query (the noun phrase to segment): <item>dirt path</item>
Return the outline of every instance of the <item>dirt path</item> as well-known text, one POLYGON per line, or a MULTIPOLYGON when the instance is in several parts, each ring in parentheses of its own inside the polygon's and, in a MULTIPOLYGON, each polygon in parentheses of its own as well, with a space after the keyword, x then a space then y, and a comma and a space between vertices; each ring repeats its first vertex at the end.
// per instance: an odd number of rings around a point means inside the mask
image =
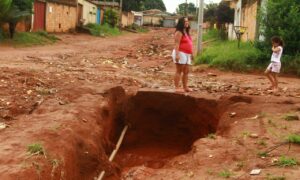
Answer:
MULTIPOLYGON (((190 79, 190 85, 195 91, 189 95, 195 98, 204 98, 213 99, 218 104, 219 128, 214 133, 218 134, 215 140, 206 138, 200 139, 194 142, 193 149, 184 154, 180 151, 170 151, 167 145, 163 154, 174 153, 174 156, 166 158, 163 162, 157 162, 148 167, 133 163, 130 167, 125 167, 119 160, 119 165, 109 163, 107 154, 111 153, 112 141, 115 137, 110 137, 114 128, 113 119, 118 119, 118 110, 113 110, 120 105, 121 92, 108 96, 114 100, 107 104, 106 90, 112 87, 121 86, 125 89, 125 94, 133 94, 140 89, 146 89, 152 91, 173 92, 173 82, 174 66, 171 62, 170 55, 173 45, 172 35, 174 30, 161 29, 152 31, 146 34, 134 34, 128 33, 122 36, 105 38, 96 38, 85 35, 59 35, 61 41, 54 45, 47 46, 15 49, 8 47, 0 47, 0 122, 8 127, 0 130, 0 179, 25 179, 29 176, 33 179, 93 179, 103 169, 107 170, 112 178, 121 177, 128 179, 219 179, 218 173, 225 169, 232 171, 235 179, 263 179, 272 175, 285 176, 289 178, 300 177, 299 168, 285 169, 270 165, 273 159, 285 154, 287 147, 275 151, 271 156, 264 159, 257 157, 257 148, 261 151, 282 141, 287 134, 299 132, 299 121, 288 122, 281 119, 288 113, 299 115, 300 95, 300 80, 295 78, 280 77, 281 90, 276 94, 263 90, 268 86, 267 81, 263 76, 223 72, 203 66, 193 67, 190 79), (28 145, 41 144, 44 150, 38 155, 30 155, 27 149, 28 145), (261 176, 249 177, 249 171, 254 168, 260 168, 264 170, 261 176), (247 96, 251 99, 251 103, 233 100, 227 97, 239 97, 247 96), (251 138, 249 134, 258 134, 258 138, 251 138), (233 112, 238 114, 232 118, 228 114, 233 112), (260 145, 262 141, 266 142, 266 146, 260 145)), ((300 148, 294 146, 287 154, 300 160, 300 148)), ((125 150, 121 152, 125 157, 133 151, 130 146, 130 152, 125 150)), ((152 144, 146 144, 138 150, 145 151, 144 147, 153 147, 152 144)), ((159 151, 154 148, 151 156, 156 156, 159 151)), ((160 158, 159 154, 156 159, 160 158)))

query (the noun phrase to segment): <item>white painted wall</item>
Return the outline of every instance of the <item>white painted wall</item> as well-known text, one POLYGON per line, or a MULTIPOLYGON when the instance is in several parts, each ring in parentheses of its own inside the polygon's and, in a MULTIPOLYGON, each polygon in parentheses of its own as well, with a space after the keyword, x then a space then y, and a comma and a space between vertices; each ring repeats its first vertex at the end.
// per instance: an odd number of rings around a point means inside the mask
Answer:
POLYGON ((88 24, 89 23, 96 23, 97 11, 97 6, 85 0, 78 0, 78 3, 83 5, 83 13, 84 25, 88 24))

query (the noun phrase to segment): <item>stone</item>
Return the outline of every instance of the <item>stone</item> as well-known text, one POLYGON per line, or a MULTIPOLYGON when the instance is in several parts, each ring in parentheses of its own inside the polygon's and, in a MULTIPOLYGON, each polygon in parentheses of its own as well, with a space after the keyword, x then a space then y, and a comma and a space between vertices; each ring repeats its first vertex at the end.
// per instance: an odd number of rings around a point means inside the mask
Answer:
POLYGON ((249 137, 254 138, 258 138, 259 137, 258 134, 254 133, 252 133, 252 135, 251 133, 249 137))
POLYGON ((259 175, 261 173, 261 169, 253 169, 250 173, 250 175, 259 175))
POLYGON ((232 112, 228 115, 231 117, 235 117, 236 116, 236 112, 232 112))

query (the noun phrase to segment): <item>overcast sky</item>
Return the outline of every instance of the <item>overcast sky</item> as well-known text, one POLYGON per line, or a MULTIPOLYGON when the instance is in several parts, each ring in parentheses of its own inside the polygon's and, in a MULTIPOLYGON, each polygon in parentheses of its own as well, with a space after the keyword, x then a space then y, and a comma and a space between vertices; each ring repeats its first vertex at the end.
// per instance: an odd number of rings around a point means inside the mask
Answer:
MULTIPOLYGON (((180 4, 185 2, 185 0, 163 0, 163 2, 164 2, 168 12, 172 13, 176 11, 176 9, 178 6, 180 4)), ((222 0, 204 0, 207 4, 211 2, 218 3, 222 0)), ((196 5, 199 3, 199 0, 188 0, 188 3, 192 2, 193 3, 196 5)))

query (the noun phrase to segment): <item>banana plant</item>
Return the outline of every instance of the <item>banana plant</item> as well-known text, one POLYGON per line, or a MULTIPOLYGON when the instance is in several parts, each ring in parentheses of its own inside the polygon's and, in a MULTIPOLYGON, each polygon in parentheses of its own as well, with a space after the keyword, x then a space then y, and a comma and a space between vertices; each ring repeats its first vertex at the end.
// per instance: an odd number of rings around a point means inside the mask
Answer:
POLYGON ((15 30, 17 23, 25 17, 30 16, 32 13, 32 0, 24 0, 20 1, 16 0, 0 0, 0 6, 6 11, 0 11, 0 22, 9 24, 9 28, 10 38, 13 38, 15 33, 15 30), (9 9, 7 6, 9 3, 9 9), (2 5, 3 3, 3 7, 2 5), (5 8, 4 6, 5 4, 5 8))
POLYGON ((3 15, 4 17, 6 12, 7 13, 11 6, 12 2, 12 0, 0 0, 0 22, 1 22, 3 15))

